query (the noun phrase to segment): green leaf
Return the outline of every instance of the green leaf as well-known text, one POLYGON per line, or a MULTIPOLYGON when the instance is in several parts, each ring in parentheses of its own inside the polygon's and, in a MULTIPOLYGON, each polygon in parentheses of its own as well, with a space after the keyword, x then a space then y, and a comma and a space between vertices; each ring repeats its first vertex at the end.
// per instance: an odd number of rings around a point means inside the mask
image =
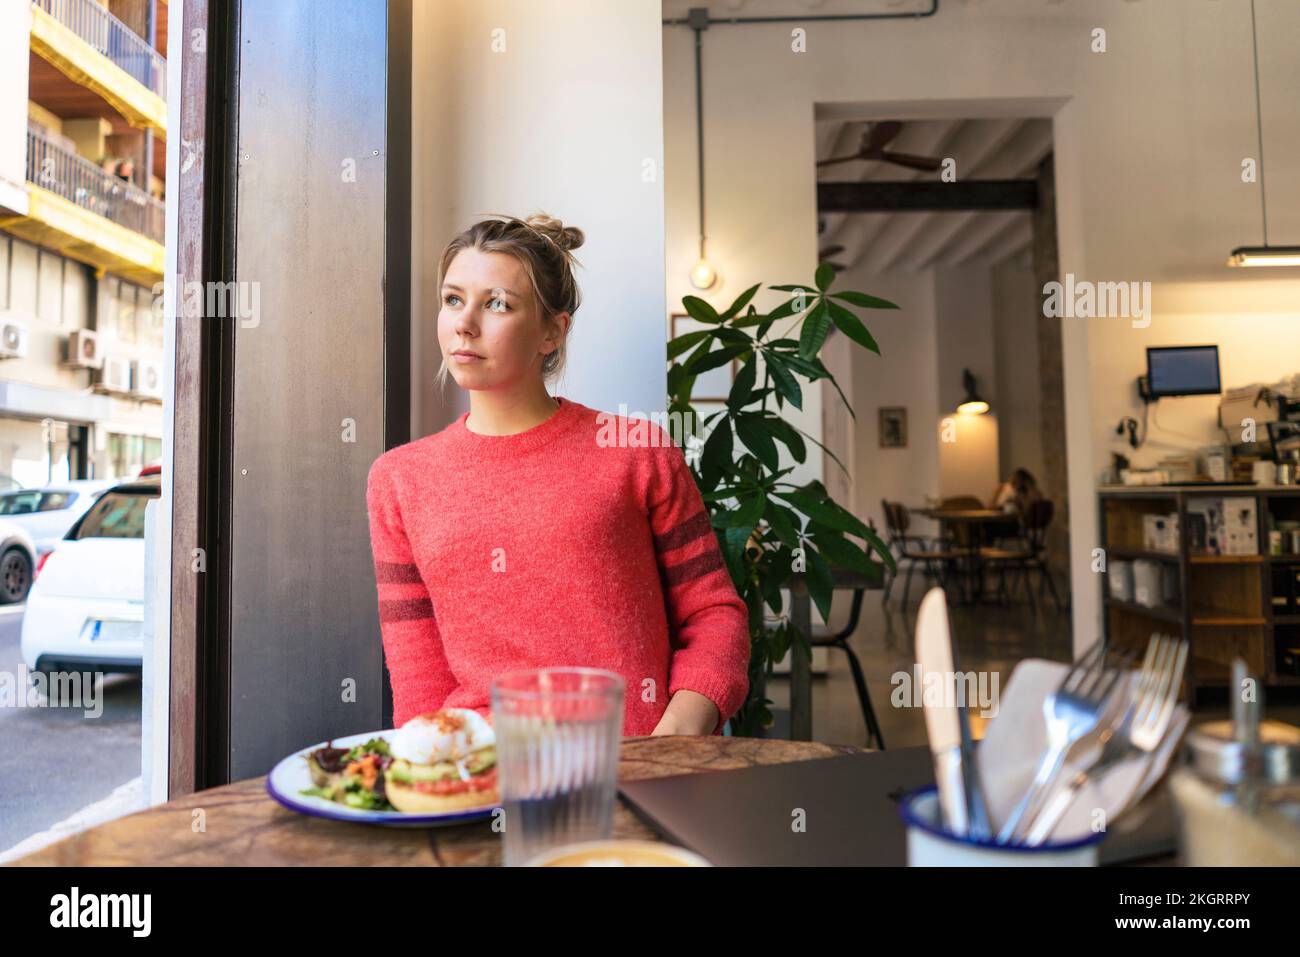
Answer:
POLYGON ((744 408, 750 400, 752 391, 755 385, 757 366, 757 356, 751 355, 741 368, 734 381, 727 400, 728 407, 733 411, 738 411, 744 408))
POLYGON ((811 597, 825 621, 830 619, 833 593, 833 578, 829 567, 815 549, 805 548, 807 569, 805 579, 811 597))
POLYGON ((886 309, 899 309, 898 305, 892 302, 856 291, 844 291, 842 292, 830 293, 830 296, 860 307, 886 309))
POLYGON ((818 267, 815 274, 815 281, 817 288, 820 292, 825 292, 833 282, 835 274, 834 268, 828 262, 821 262, 818 267))
POLYGON ((797 308, 797 298, 792 298, 779 304, 770 311, 766 318, 769 322, 792 316, 804 311, 816 299, 805 299, 803 309, 797 308))
POLYGON ((879 355, 880 350, 878 345, 870 333, 856 316, 846 309, 833 302, 827 301, 826 303, 832 320, 837 328, 852 340, 879 355))
POLYGON ((774 613, 780 615, 783 609, 783 598, 780 585, 780 581, 775 574, 769 573, 762 577, 762 592, 764 600, 774 613))
POLYGON ((867 553, 859 546, 838 534, 816 536, 813 540, 823 556, 835 565, 865 575, 878 577, 880 569, 878 565, 871 561, 867 553))
POLYGON ((667 383, 669 396, 680 402, 689 402, 694 383, 695 377, 687 373, 682 365, 674 363, 668 370, 667 383))
POLYGON ((750 531, 743 528, 727 528, 720 536, 723 555, 735 586, 739 592, 743 589, 747 575, 744 554, 745 548, 748 542, 750 531))
POLYGON ((819 499, 816 495, 805 490, 796 489, 790 491, 773 493, 788 501, 804 514, 813 519, 840 532, 846 532, 868 540, 874 533, 859 519, 832 501, 819 499))
POLYGON ((801 463, 806 460, 806 447, 798 430, 789 423, 782 419, 771 419, 768 426, 777 440, 783 442, 789 449, 794 460, 801 463))
POLYGON ((701 452, 700 465, 701 471, 706 475, 715 474, 720 475, 732 460, 733 437, 730 420, 724 417, 714 427, 704 444, 701 452))
POLYGON ((724 320, 728 320, 738 315, 745 306, 754 296, 761 286, 759 282, 743 292, 732 305, 720 316, 724 320))
POLYGON ((794 353, 781 353, 782 360, 789 366, 811 381, 816 381, 827 376, 826 370, 794 353))
POLYGON ((767 502, 767 497, 760 488, 757 493, 741 504, 735 511, 728 514, 727 519, 727 527, 740 527, 752 532, 762 516, 767 502))
POLYGON ((743 415, 735 420, 736 433, 747 448, 770 470, 776 470, 779 466, 779 453, 763 419, 755 415, 743 415))
POLYGON ((882 540, 875 531, 868 527, 867 534, 865 538, 875 552, 879 555, 885 566, 889 568, 891 572, 897 572, 897 566, 894 554, 886 542, 882 540))
POLYGON ((697 297, 688 295, 682 298, 682 303, 690 316, 698 321, 710 324, 717 324, 723 322, 722 318, 717 312, 714 307, 704 300, 697 297))
POLYGON ((749 335, 733 328, 723 327, 719 327, 711 331, 714 336, 720 340, 727 343, 745 346, 747 349, 752 348, 754 341, 749 335))
POLYGON ((823 344, 831 328, 831 322, 825 300, 821 300, 816 308, 804 319, 800 339, 799 355, 807 360, 816 356, 823 344))
POLYGON ((766 367, 770 372, 775 383, 778 394, 788 401, 796 408, 802 409, 802 391, 797 380, 790 372, 783 359, 778 357, 779 353, 769 352, 766 356, 766 367))
POLYGON ((763 517, 781 542, 792 549, 798 546, 799 540, 798 526, 795 521, 790 510, 784 505, 768 498, 764 512, 763 517))
POLYGON ((699 330, 676 337, 668 343, 667 352, 667 359, 671 361, 698 343, 712 335, 712 330, 699 330))
POLYGON ((694 354, 686 361, 685 366, 690 373, 697 376, 701 373, 724 365, 743 353, 749 350, 747 346, 737 345, 726 346, 697 358, 694 354))

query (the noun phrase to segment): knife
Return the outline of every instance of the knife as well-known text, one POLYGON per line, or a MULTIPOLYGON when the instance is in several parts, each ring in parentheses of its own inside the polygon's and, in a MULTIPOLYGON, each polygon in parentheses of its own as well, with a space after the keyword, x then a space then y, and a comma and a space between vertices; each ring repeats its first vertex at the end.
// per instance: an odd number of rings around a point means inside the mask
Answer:
POLYGON ((956 701, 957 681, 955 674, 953 648, 944 590, 935 586, 924 596, 918 611, 916 630, 916 647, 923 685, 927 689, 932 681, 938 680, 943 691, 941 702, 933 702, 922 695, 927 732, 934 765, 939 804, 947 829, 954 835, 988 839, 992 834, 975 761, 967 711, 956 701), (927 679, 930 674, 938 675, 939 679, 927 679))

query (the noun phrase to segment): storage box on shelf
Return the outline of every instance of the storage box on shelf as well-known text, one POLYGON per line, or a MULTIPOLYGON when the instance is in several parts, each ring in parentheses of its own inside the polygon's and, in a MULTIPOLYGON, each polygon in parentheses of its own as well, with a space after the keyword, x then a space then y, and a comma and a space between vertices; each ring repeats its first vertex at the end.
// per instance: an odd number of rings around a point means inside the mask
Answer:
POLYGON ((1176 512, 1168 515, 1150 514, 1143 515, 1143 547, 1148 550, 1176 554, 1180 547, 1180 538, 1178 516, 1176 512))

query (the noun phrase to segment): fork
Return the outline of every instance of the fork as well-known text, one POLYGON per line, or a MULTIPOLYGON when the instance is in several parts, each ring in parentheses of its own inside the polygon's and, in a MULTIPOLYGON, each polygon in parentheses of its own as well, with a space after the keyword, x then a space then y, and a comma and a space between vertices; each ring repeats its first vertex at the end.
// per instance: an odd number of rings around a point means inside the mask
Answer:
MULTIPOLYGON (((1066 787, 1057 794, 1030 827, 1025 843, 1031 846, 1039 845, 1048 839, 1089 778, 1097 776, 1130 757, 1150 754, 1158 748, 1172 721, 1178 699, 1188 649, 1185 641, 1154 633, 1149 642, 1134 696, 1120 722, 1102 734, 1102 750, 1097 760, 1089 767, 1078 772, 1066 787)), ((1136 791, 1115 813, 1122 813, 1136 796, 1136 791)))
POLYGON ((1115 670, 1105 668, 1106 650, 1102 641, 1098 641, 1070 668, 1058 688, 1044 699, 1043 710, 1048 732, 1048 745, 1030 787, 1013 810, 998 834, 999 843, 1017 843, 1019 826, 1026 812, 1042 798, 1058 775, 1067 753, 1076 742, 1094 730, 1102 717, 1110 694, 1127 664, 1127 656, 1115 670))

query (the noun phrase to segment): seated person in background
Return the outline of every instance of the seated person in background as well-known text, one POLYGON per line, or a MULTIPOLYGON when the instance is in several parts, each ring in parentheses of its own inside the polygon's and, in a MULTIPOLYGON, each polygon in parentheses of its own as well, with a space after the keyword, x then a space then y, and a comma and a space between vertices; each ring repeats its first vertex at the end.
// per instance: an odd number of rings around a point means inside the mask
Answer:
POLYGON ((1001 484, 994 494, 990 507, 1010 513, 1024 514, 1029 504, 1040 499, 1041 493, 1032 474, 1023 468, 1017 468, 1006 481, 1001 484))

